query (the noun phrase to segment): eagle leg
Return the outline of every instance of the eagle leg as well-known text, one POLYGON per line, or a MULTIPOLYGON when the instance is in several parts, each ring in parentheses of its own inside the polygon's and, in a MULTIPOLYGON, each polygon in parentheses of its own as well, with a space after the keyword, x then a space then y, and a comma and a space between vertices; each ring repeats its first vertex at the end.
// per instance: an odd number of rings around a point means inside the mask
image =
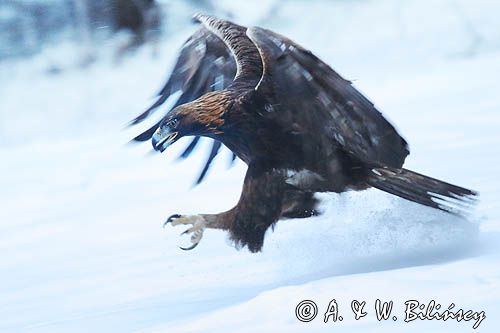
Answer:
POLYGON ((217 214, 183 215, 176 214, 169 217, 163 226, 169 224, 173 226, 182 225, 193 225, 180 235, 191 234, 191 247, 181 249, 188 250, 192 249, 198 245, 206 228, 225 230, 229 231, 231 239, 239 246, 247 246, 251 252, 257 252, 262 249, 265 232, 272 225, 277 222, 281 214, 286 185, 283 174, 281 170, 250 165, 246 175, 241 196, 237 205, 228 211, 217 214))
POLYGON ((283 170, 257 164, 250 164, 246 174, 241 195, 237 205, 227 212, 215 215, 214 218, 220 228, 229 230, 231 238, 239 248, 245 246, 252 252, 257 252, 261 250, 263 245, 265 233, 268 228, 278 221, 282 210, 282 206, 286 185, 283 170))

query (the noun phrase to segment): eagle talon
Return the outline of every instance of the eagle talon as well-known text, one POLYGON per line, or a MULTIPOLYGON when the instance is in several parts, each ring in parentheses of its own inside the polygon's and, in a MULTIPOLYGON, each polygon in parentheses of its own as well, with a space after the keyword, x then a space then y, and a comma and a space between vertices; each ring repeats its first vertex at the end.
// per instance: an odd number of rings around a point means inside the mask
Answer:
POLYGON ((186 251, 188 251, 193 249, 200 243, 196 243, 192 245, 192 246, 184 248, 184 247, 179 246, 180 249, 186 251))
POLYGON ((180 236, 187 235, 192 233, 190 240, 193 245, 187 248, 179 247, 184 250, 189 250, 193 249, 198 245, 201 240, 203 236, 204 231, 205 227, 203 222, 198 224, 193 224, 193 227, 189 228, 181 233, 180 236))
POLYGON ((204 230, 207 224, 206 220, 200 215, 185 215, 175 214, 170 216, 164 224, 164 228, 169 222, 172 226, 176 226, 181 224, 188 225, 193 225, 181 233, 180 236, 191 234, 190 240, 193 245, 186 247, 178 247, 184 250, 192 250, 198 245, 201 240, 203 236, 204 230))
POLYGON ((181 218, 181 215, 179 214, 174 214, 170 216, 163 225, 164 228, 168 223, 174 222, 172 221, 176 220, 174 219, 181 218))

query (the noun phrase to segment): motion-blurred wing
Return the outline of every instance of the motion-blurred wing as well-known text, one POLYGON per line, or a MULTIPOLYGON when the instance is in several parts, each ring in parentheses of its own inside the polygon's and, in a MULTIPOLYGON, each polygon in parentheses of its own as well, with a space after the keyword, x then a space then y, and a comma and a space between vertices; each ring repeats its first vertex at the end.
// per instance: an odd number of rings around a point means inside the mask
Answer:
MULTIPOLYGON (((181 95, 172 107, 164 111, 164 117, 151 127, 137 136, 132 140, 141 142, 149 140, 169 111, 179 105, 193 101, 208 92, 224 89, 232 82, 236 72, 236 64, 230 51, 220 39, 206 29, 202 27, 193 34, 184 44, 171 74, 164 86, 158 94, 157 100, 143 113, 131 121, 130 125, 135 125, 143 121, 157 111, 162 104, 174 93, 181 91, 181 95)), ((210 155, 196 184, 202 181, 221 145, 220 143, 214 141, 210 155)), ((200 137, 195 137, 179 158, 185 158, 189 156, 199 142, 200 137)))
POLYGON ((401 167, 409 151, 406 141, 399 135, 395 129, 369 101, 346 80, 310 52, 286 38, 266 29, 252 27, 246 33, 256 45, 263 60, 263 75, 256 90, 272 96, 273 103, 268 108, 269 114, 280 111, 276 116, 288 126, 296 126, 305 131, 324 131, 346 151, 367 162, 375 162, 394 167, 401 167))

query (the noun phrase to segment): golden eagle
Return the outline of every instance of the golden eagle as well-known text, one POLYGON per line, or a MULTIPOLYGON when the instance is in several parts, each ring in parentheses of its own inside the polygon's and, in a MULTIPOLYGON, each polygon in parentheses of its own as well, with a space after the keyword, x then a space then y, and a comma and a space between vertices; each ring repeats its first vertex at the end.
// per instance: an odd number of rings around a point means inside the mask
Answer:
POLYGON ((199 243, 206 227, 227 230, 237 245, 246 246, 251 252, 261 251, 266 230, 281 218, 303 218, 318 214, 314 192, 342 192, 373 187, 417 203, 456 214, 463 214, 474 200, 475 192, 401 168, 409 151, 407 143, 369 100, 332 69, 309 51, 285 37, 260 27, 247 28, 228 21, 205 15, 195 15, 194 19, 202 25, 184 44, 172 74, 160 93, 157 102, 131 123, 136 124, 146 118, 172 94, 177 91, 183 91, 174 107, 154 126, 137 137, 137 142, 151 139, 154 149, 162 152, 181 137, 194 135, 194 139, 183 155, 189 155, 201 136, 213 139, 215 143, 199 182, 222 144, 248 165, 241 196, 235 207, 220 214, 173 215, 165 222, 174 225, 184 224, 192 226, 183 233, 191 234, 192 249, 199 243))

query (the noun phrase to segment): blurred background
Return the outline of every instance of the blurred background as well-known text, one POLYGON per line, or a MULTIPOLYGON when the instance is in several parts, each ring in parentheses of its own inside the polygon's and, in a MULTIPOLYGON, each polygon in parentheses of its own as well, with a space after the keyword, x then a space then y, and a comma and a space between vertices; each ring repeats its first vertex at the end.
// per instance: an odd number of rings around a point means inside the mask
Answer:
MULTIPOLYGON (((500 31, 495 14, 497 9, 496 1, 486 0, 472 3, 466 0, 404 1, 335 0, 331 1, 265 0, 257 2, 196 0, 180 1, 156 0, 2 0, 0 4, 0 66, 2 81, 2 107, 0 111, 0 145, 12 141, 21 122, 25 130, 36 128, 28 140, 60 137, 67 135, 62 128, 54 131, 38 126, 40 117, 71 126, 71 131, 93 129, 96 124, 95 116, 101 121, 124 122, 147 105, 143 98, 151 96, 165 78, 182 42, 195 29, 190 19, 194 12, 208 13, 231 19, 243 24, 264 26, 288 34, 327 60, 338 71, 352 80, 362 79, 359 83, 360 88, 374 78, 387 80, 403 71, 418 72, 420 68, 491 54, 500 48, 500 31), (56 82, 69 82, 55 89, 68 89, 80 96, 78 101, 63 111, 53 105, 54 100, 39 100, 50 98, 45 94, 33 94, 33 89, 44 89, 56 82), (107 97, 131 88, 136 96, 129 96, 134 108, 111 105, 104 106, 105 101, 95 98, 94 91, 112 89, 103 93, 107 97), (111 72, 106 74, 107 79, 95 82, 98 68, 111 72), (30 94, 30 98, 18 98, 14 92, 30 94), (30 76, 32 83, 19 76, 26 73, 30 76), (112 78, 121 75, 127 77, 127 81, 112 78)), ((53 91, 60 101, 69 95, 53 91)))
MULTIPOLYGON (((275 0, 253 1, 215 0, 0 0, 0 332, 25 332, 231 331, 237 326, 240 332, 331 330, 329 325, 301 326, 293 317, 293 305, 303 298, 325 298, 342 294, 346 302, 352 297, 405 299, 417 295, 451 301, 492 314, 482 325, 482 332, 495 331, 498 326, 499 270, 500 203, 498 169, 500 162, 499 108, 500 38, 500 3, 496 0, 275 0), (190 139, 183 139, 163 154, 152 154, 150 143, 132 144, 128 141, 150 124, 128 127, 128 122, 148 107, 163 84, 183 42, 196 30, 190 19, 195 12, 209 13, 241 24, 262 26, 287 36, 315 53, 365 94, 389 118, 411 145, 406 167, 481 192, 481 200, 473 216, 466 222, 373 190, 339 195, 322 195, 324 216, 283 222, 267 234, 263 253, 254 255, 234 249, 223 232, 209 231, 195 251, 183 252, 177 249, 179 229, 160 229, 164 218, 174 213, 216 213, 232 207, 238 199, 246 167, 240 162, 229 169, 230 153, 219 154, 204 184, 192 186, 208 154, 209 142, 204 142, 193 157, 183 161, 177 158, 190 139)), ((348 328, 378 330, 379 322, 350 322, 348 328)), ((443 322, 427 326, 412 326, 415 331, 442 331, 443 322)), ((445 323, 455 331, 470 331, 470 325, 445 323)), ((399 322, 383 330, 402 331, 399 322)))

